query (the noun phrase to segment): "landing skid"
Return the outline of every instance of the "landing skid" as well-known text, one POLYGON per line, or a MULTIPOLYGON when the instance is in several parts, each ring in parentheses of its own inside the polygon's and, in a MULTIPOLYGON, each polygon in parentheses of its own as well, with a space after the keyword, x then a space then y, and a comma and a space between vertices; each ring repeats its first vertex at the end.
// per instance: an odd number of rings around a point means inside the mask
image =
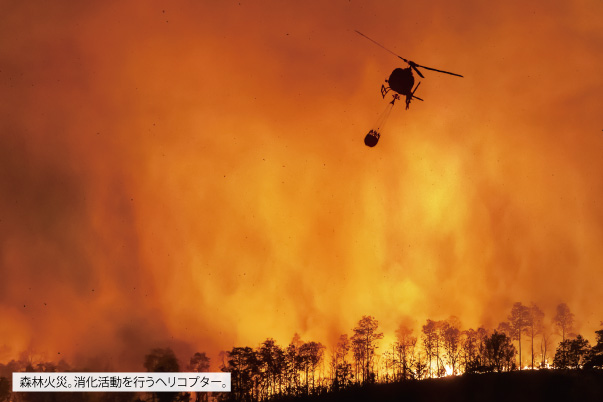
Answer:
POLYGON ((382 97, 385 98, 385 96, 391 89, 390 87, 386 87, 386 86, 382 84, 381 91, 382 97))
MULTIPOLYGON (((382 84, 381 91, 382 97, 385 98, 386 94, 388 94, 391 90, 391 88, 390 87, 386 87, 383 85, 382 84)), ((394 104, 396 100, 400 99, 400 97, 398 93, 395 93, 394 92, 392 101, 390 102, 392 105, 394 104)))

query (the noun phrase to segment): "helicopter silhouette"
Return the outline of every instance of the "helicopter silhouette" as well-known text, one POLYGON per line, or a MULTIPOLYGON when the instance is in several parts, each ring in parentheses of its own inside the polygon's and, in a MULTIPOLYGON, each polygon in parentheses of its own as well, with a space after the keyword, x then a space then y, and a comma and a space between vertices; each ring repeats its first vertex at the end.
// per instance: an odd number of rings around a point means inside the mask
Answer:
MULTIPOLYGON (((381 85, 381 92, 383 99, 390 91, 394 92, 392 101, 390 103, 392 108, 396 100, 400 99, 400 95, 405 96, 406 106, 408 110, 412 99, 424 100, 414 95, 420 85, 420 81, 414 88, 415 78, 413 74, 413 69, 421 78, 425 78, 419 69, 420 68, 460 77, 464 77, 462 75, 421 65, 400 56, 379 43, 360 32, 356 30, 354 31, 387 51, 407 63, 409 67, 403 68, 397 68, 393 70, 388 79, 384 80, 389 86, 381 85)), ((379 128, 370 131, 365 138, 365 144, 370 147, 375 147, 380 136, 379 128)))

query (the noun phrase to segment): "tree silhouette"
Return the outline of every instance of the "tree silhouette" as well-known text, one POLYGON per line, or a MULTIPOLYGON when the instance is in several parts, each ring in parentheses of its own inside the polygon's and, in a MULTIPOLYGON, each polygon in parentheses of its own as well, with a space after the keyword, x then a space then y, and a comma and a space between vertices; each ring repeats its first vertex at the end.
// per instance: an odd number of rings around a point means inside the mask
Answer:
POLYGON ((441 328, 442 338, 446 359, 452 370, 452 374, 455 375, 457 371, 457 361, 458 363, 461 344, 461 338, 460 323, 457 317, 451 317, 450 319, 442 323, 441 328))
POLYGON ((422 353, 419 352, 413 366, 413 368, 415 375, 416 379, 420 380, 425 378, 429 376, 429 370, 428 363, 425 357, 420 354, 422 353))
MULTIPOLYGON (((169 348, 156 348, 151 350, 151 352, 145 356, 144 365, 148 372, 179 372, 179 363, 173 351, 169 348)), ((177 400, 179 392, 155 392, 156 397, 159 402, 171 402, 177 400)))
POLYGON ((285 394, 292 396, 299 394, 301 390, 300 373, 302 370, 302 364, 299 353, 299 349, 303 344, 299 335, 295 333, 290 343, 284 351, 284 365, 283 369, 284 373, 285 390, 285 394))
POLYGON ((470 328, 462 332, 461 349, 461 363, 464 367, 465 372, 469 372, 474 370, 478 366, 477 362, 478 358, 478 346, 477 331, 471 328, 470 328))
MULTIPOLYGON (((194 372, 208 372, 210 367, 210 358, 205 355, 207 354, 197 352, 192 356, 188 365, 187 370, 194 372)), ((209 396, 207 392, 195 392, 195 402, 206 402, 209 396)))
POLYGON ((469 329, 463 332, 463 337, 461 347, 462 365, 463 363, 465 372, 477 372, 483 370, 485 362, 483 358, 485 353, 485 340, 487 337, 487 331, 482 327, 477 329, 479 330, 469 329))
POLYGON ((351 345, 354 364, 354 377, 357 383, 363 381, 363 377, 365 362, 365 350, 363 345, 357 337, 356 338, 352 337, 351 340, 351 345))
POLYGON ((300 379, 299 381, 298 358, 297 349, 295 345, 289 344, 284 352, 284 364, 285 390, 285 394, 290 395, 295 395, 299 387, 300 379))
POLYGON ((312 342, 307 342, 301 345, 299 349, 299 353, 302 369, 305 373, 306 391, 306 395, 309 395, 309 374, 312 373, 312 390, 315 386, 315 372, 324 355, 324 346, 318 342, 310 341, 312 342))
POLYGON ((269 338, 261 344, 258 353, 260 369, 265 380, 268 394, 273 395, 282 392, 283 374, 285 363, 285 359, 284 352, 281 347, 277 345, 274 339, 269 338))
POLYGON ((148 372, 179 372, 179 364, 177 359, 173 351, 169 348, 161 349, 163 348, 156 348, 151 350, 151 352, 145 356, 144 366, 148 372))
POLYGON ((350 349, 351 349, 351 344, 347 334, 340 335, 340 337, 336 345, 332 358, 332 363, 334 372, 333 379, 333 389, 338 390, 346 388, 351 382, 353 377, 351 364, 346 359, 350 349))
POLYGON ((363 316, 359 322, 357 327, 353 328, 354 335, 352 337, 352 342, 355 347, 355 353, 362 363, 362 373, 364 382, 374 382, 374 373, 372 370, 372 364, 378 340, 383 338, 383 333, 377 332, 378 322, 373 316, 363 316))
POLYGON ((231 386, 232 391, 229 396, 232 400, 239 401, 254 401, 258 399, 259 368, 257 354, 249 347, 236 347, 227 353, 227 365, 223 370, 231 373, 231 386))
POLYGON ((424 350, 425 351, 428 363, 427 364, 428 376, 432 378, 432 359, 436 353, 436 347, 438 335, 437 332, 437 323, 431 319, 427 319, 426 324, 422 326, 422 338, 424 350))
POLYGON ((522 348, 521 335, 526 332, 528 326, 530 321, 530 309, 522 304, 521 302, 515 302, 512 308, 511 313, 508 317, 509 322, 511 330, 511 338, 518 341, 519 357, 519 369, 521 370, 523 365, 522 358, 522 348))
POLYGON ((557 368, 571 368, 576 369, 581 367, 589 353, 590 347, 588 340, 584 339, 580 334, 574 339, 566 339, 560 343, 555 354, 554 361, 554 366, 557 368))
POLYGON ((436 362, 437 376, 440 377, 444 376, 446 373, 445 369, 444 364, 441 357, 441 351, 443 348, 443 337, 444 321, 435 321, 435 325, 436 335, 434 338, 435 343, 434 347, 436 362))
POLYGON ((194 372, 208 372, 210 367, 210 358, 206 356, 206 353, 201 353, 197 352, 192 356, 188 365, 187 370, 194 372))
POLYGON ((528 332, 530 336, 531 342, 531 368, 534 369, 534 339, 536 335, 542 333, 543 329, 543 322, 544 314, 536 304, 532 303, 528 311, 528 332))
POLYGON ((397 360, 399 367, 399 377, 404 380, 410 379, 413 377, 412 368, 412 363, 414 359, 414 352, 418 337, 412 336, 413 330, 401 324, 397 331, 396 329, 397 342, 395 345, 395 349, 397 353, 397 360))
POLYGON ((566 338, 566 334, 573 329, 574 319, 574 314, 570 312, 569 307, 564 303, 560 303, 556 309, 556 314, 553 320, 555 326, 561 331, 562 339, 562 343, 566 338))
POLYGON ((396 342, 391 344, 391 349, 387 348, 381 355, 379 368, 378 369, 380 373, 386 373, 380 377, 387 383, 393 381, 396 377, 396 342), (391 375, 389 374, 391 369, 391 375))
POLYGON ((541 346, 541 352, 542 358, 541 363, 541 367, 545 368, 547 365, 547 355, 551 341, 551 334, 543 329, 542 333, 541 346))
POLYGON ((513 361, 517 352, 513 345, 510 337, 503 333, 499 333, 497 330, 493 334, 485 339, 485 358, 489 366, 494 370, 498 372, 502 372, 504 368, 507 371, 514 369, 514 363, 513 361))
POLYGON ((603 369, 603 329, 595 331, 597 344, 591 348, 590 352, 587 357, 587 360, 584 365, 584 368, 596 368, 603 369))

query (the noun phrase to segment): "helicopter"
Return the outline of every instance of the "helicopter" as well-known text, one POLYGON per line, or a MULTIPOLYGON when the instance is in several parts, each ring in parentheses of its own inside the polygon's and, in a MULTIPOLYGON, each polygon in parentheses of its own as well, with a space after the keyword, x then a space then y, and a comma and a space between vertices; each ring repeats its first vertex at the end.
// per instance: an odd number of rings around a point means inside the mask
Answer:
MULTIPOLYGON (((356 30, 354 31, 382 48, 407 63, 409 67, 403 68, 397 68, 393 70, 388 79, 384 80, 389 86, 381 85, 381 94, 383 98, 391 91, 394 91, 393 99, 390 103, 391 107, 386 112, 386 116, 382 119, 384 124, 385 120, 396 100, 400 99, 400 95, 405 96, 406 108, 408 110, 412 99, 424 100, 414 95, 420 85, 420 81, 414 88, 415 79, 413 69, 421 78, 425 78, 419 69, 421 68, 460 77, 464 77, 462 75, 421 65, 400 56, 384 46, 360 32, 356 30)), ((365 144, 370 147, 375 147, 380 136, 379 127, 374 130, 370 130, 365 139, 365 144)))

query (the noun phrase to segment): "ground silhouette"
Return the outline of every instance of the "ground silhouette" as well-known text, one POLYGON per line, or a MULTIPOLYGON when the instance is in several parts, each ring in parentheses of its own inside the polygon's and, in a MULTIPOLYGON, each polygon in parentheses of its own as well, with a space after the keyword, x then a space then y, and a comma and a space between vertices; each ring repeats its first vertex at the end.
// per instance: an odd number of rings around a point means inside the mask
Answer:
POLYGON ((504 401, 523 402, 586 401, 603 401, 603 370, 525 370, 512 372, 477 374, 466 374, 462 376, 384 384, 377 384, 354 387, 340 392, 310 397, 277 399, 282 402, 305 401, 317 402, 362 401, 374 401, 385 402, 394 401, 417 402, 458 402, 500 402, 504 401))

